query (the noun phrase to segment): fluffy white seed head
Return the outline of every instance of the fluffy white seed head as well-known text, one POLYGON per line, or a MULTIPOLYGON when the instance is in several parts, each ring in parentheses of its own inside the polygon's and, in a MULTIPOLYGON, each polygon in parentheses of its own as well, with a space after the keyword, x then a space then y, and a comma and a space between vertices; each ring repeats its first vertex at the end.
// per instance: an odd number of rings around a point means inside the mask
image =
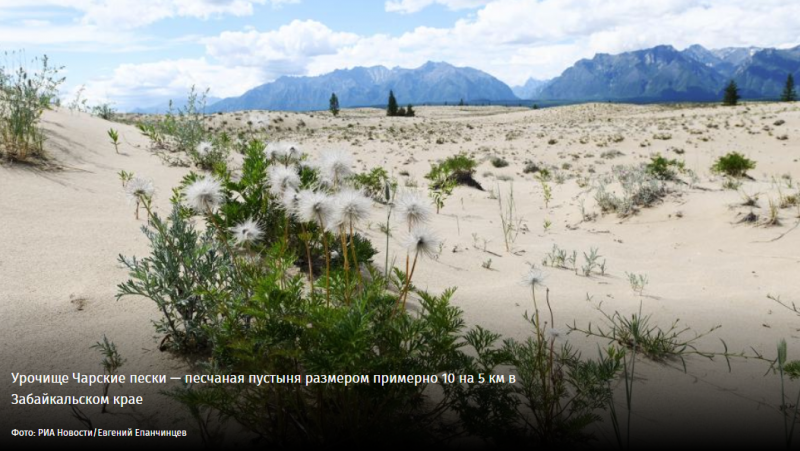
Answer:
POLYGON ((295 215, 299 221, 309 223, 319 223, 321 220, 323 225, 328 223, 333 211, 333 199, 325 193, 309 190, 303 190, 298 193, 297 207, 295 211, 295 215))
POLYGON ((341 150, 329 150, 321 153, 320 168, 324 179, 328 179, 333 184, 340 184, 346 178, 352 174, 352 157, 348 152, 341 150))
POLYGON ((288 215, 295 215, 298 205, 299 199, 299 195, 297 191, 291 188, 285 190, 281 198, 281 205, 288 215))
POLYGON ((231 228, 232 233, 237 245, 241 245, 250 244, 258 241, 263 234, 263 230, 258 225, 255 220, 251 218, 231 228))
POLYGON ((435 234, 426 227, 422 226, 416 226, 411 231, 411 232, 404 242, 404 247, 411 253, 415 255, 421 255, 430 258, 434 258, 438 253, 439 245, 441 241, 435 234))
POLYGON ((125 189, 128 199, 132 202, 139 200, 152 198, 155 190, 153 182, 149 180, 138 177, 133 177, 126 185, 125 189))
POLYGON ((545 275, 542 271, 532 267, 525 275, 522 279, 522 284, 532 288, 541 285, 545 279, 545 275))
POLYGON ((197 180, 186 188, 184 193, 188 204, 191 208, 198 212, 204 213, 210 210, 213 210, 221 204, 223 199, 222 187, 219 181, 210 177, 204 177, 197 180))
POLYGON ((547 336, 549 340, 559 340, 563 335, 561 331, 561 330, 554 328, 550 327, 552 328, 548 328, 547 332, 547 336))
POLYGON ((290 142, 276 142, 268 144, 268 145, 265 151, 267 158, 279 161, 284 163, 295 162, 299 161, 302 157, 303 154, 298 144, 290 142))
POLYGON ((269 166, 268 175, 270 193, 276 196, 281 196, 286 189, 296 189, 300 186, 301 181, 295 167, 291 166, 287 167, 278 165, 269 166))
POLYGON ((335 197, 335 207, 329 224, 329 228, 334 228, 342 225, 353 226, 369 218, 372 204, 371 200, 365 196, 359 191, 351 189, 342 189, 335 197))
POLYGON ((204 157, 208 156, 213 150, 213 145, 209 142, 203 141, 198 144, 196 148, 196 151, 199 156, 204 157))
POLYGON ((397 217, 402 223, 407 224, 411 227, 418 225, 427 223, 432 217, 433 211, 427 200, 415 192, 408 191, 402 194, 396 198, 394 210, 397 217))
POLYGON ((275 143, 270 143, 266 146, 265 153, 268 159, 279 159, 285 154, 283 144, 279 142, 273 142, 275 143))

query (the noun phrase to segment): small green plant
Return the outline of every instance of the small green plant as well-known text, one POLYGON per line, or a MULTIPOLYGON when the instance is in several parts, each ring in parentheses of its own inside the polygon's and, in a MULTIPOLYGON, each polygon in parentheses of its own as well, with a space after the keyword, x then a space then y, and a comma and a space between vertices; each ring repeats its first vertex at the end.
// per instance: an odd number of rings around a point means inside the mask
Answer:
POLYGON ((514 197, 513 182, 510 186, 509 193, 505 203, 498 184, 498 192, 497 196, 504 241, 507 252, 511 252, 511 249, 519 234, 523 218, 519 218, 516 213, 516 206, 514 197))
POLYGON ((590 252, 588 254, 584 252, 583 254, 585 263, 582 268, 583 275, 587 277, 591 276, 591 274, 599 265, 598 261, 601 256, 598 252, 600 250, 597 248, 590 248, 590 252))
POLYGON ((768 202, 769 204, 769 216, 765 219, 764 224, 766 226, 775 226, 780 225, 779 213, 779 209, 778 204, 774 202, 771 197, 768 202))
POLYGON ((481 263, 482 268, 489 270, 491 269, 492 261, 492 260, 490 257, 489 259, 481 263))
MULTIPOLYGON (((114 343, 109 341, 104 334, 102 342, 98 342, 90 348, 98 350, 103 357, 101 363, 105 375, 111 376, 116 375, 118 371, 125 362, 126 360, 121 357, 114 343)), ((103 397, 107 397, 111 383, 106 382, 103 386, 103 397)), ((101 409, 101 413, 106 413, 106 409, 107 405, 104 403, 101 409)))
POLYGON ((122 184, 122 187, 125 188, 128 182, 134 177, 134 173, 132 172, 128 172, 124 170, 122 170, 117 173, 122 184))
POLYGON ((723 156, 719 157, 711 168, 712 172, 718 173, 737 178, 745 176, 747 171, 750 170, 755 169, 756 165, 755 161, 749 159, 743 155, 737 152, 731 152, 723 156))
POLYGON ((110 129, 109 129, 107 133, 110 139, 111 139, 111 143, 114 145, 116 153, 119 154, 118 145, 119 147, 119 135, 117 131, 112 128, 110 129))
POLYGON ((549 177, 544 176, 542 171, 537 177, 541 185, 544 203, 546 208, 549 208, 549 204, 552 199, 552 190, 551 186, 547 182, 549 177))
POLYGON ((546 234, 550 229, 552 225, 552 224, 551 220, 547 219, 544 219, 543 224, 543 229, 546 234))
POLYGON ((436 214, 440 213, 441 208, 443 208, 445 199, 451 195, 456 185, 456 181, 449 179, 443 172, 439 172, 431 179, 432 183, 428 187, 430 196, 432 199, 436 208, 436 214))
POLYGON ((642 296, 644 290, 649 281, 647 275, 643 274, 639 274, 629 273, 626 272, 629 282, 631 289, 640 296, 642 296))

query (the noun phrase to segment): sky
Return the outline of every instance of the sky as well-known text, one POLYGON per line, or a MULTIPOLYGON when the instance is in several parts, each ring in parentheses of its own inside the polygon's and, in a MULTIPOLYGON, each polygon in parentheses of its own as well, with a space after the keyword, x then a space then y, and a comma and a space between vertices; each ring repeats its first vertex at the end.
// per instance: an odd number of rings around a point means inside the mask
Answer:
MULTIPOLYGON (((44 54, 57 66, 63 66, 62 100, 67 103, 80 93, 91 105, 107 101, 120 111, 162 104, 171 98, 182 99, 193 85, 215 97, 237 96, 254 87, 284 76, 312 76, 355 66, 417 67, 428 61, 442 61, 485 71, 512 86, 522 84, 530 77, 544 79, 555 77, 581 58, 590 58, 598 53, 620 53, 667 43, 681 49, 697 43, 708 48, 752 46, 785 48, 800 45, 800 0, 309 0, 0 0, 0 52, 23 52, 27 61, 44 54)), ((20 58, 6 56, 0 64, 8 67, 20 58)))

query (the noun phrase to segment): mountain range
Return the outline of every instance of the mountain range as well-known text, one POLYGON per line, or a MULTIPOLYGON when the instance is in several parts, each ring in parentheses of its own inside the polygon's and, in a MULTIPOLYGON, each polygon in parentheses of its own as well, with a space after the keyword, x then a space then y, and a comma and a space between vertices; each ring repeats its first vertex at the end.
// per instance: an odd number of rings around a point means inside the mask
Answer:
POLYGON ((656 102, 683 101, 716 101, 721 99, 724 86, 732 79, 736 81, 743 99, 778 99, 789 72, 800 81, 800 46, 787 49, 748 47, 733 47, 709 50, 699 45, 693 45, 680 51, 669 45, 660 46, 613 55, 600 53, 589 59, 582 59, 551 80, 530 79, 523 85, 512 88, 488 73, 470 67, 457 67, 444 62, 429 62, 415 69, 389 68, 379 66, 342 69, 318 76, 285 76, 247 91, 243 95, 220 100, 207 107, 208 112, 256 109, 300 111, 328 109, 331 93, 336 93, 341 107, 386 106, 389 90, 393 91, 401 107, 408 104, 481 103, 515 103, 521 100, 559 103, 591 101, 656 102))
POLYGON ((788 49, 757 48, 753 47, 709 50, 695 44, 680 52, 671 46, 660 46, 616 55, 598 54, 591 59, 582 59, 549 83, 539 92, 538 99, 569 101, 621 101, 644 102, 683 101, 715 101, 721 98, 724 87, 731 79, 735 80, 744 99, 778 99, 790 72, 795 77, 800 76, 800 46, 788 49))
POLYGON ((261 109, 298 111, 309 110, 323 110, 328 108, 331 94, 336 93, 340 107, 377 106, 386 104, 391 89, 400 105, 431 103, 492 101, 503 100, 509 101, 518 99, 508 86, 493 76, 476 69, 465 67, 458 67, 445 63, 429 62, 416 69, 393 68, 389 69, 383 66, 363 67, 340 70, 314 77, 283 77, 250 90, 239 97, 224 99, 209 107, 210 112, 261 109))
POLYGON ((538 97, 543 89, 548 85, 551 80, 539 80, 531 77, 527 80, 525 84, 518 86, 511 87, 513 93, 520 99, 534 99, 538 97))

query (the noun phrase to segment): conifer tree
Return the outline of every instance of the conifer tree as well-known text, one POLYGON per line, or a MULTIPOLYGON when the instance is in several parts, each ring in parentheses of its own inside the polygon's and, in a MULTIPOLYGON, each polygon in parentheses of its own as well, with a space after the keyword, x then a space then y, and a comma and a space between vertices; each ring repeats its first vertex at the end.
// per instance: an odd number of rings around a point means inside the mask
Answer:
POLYGON ((794 84, 793 75, 789 72, 786 82, 784 90, 781 96, 781 101, 791 102, 797 100, 797 93, 795 89, 794 84))
POLYGON ((737 85, 734 80, 730 80, 729 84, 725 87, 724 93, 723 104, 729 106, 736 106, 740 97, 737 85))
POLYGON ((335 93, 332 93, 329 104, 329 110, 333 116, 338 116, 338 114, 340 110, 338 98, 335 93))
POLYGON ((387 116, 396 116, 398 113, 398 104, 396 99, 393 93, 394 92, 390 90, 387 109, 387 116))

